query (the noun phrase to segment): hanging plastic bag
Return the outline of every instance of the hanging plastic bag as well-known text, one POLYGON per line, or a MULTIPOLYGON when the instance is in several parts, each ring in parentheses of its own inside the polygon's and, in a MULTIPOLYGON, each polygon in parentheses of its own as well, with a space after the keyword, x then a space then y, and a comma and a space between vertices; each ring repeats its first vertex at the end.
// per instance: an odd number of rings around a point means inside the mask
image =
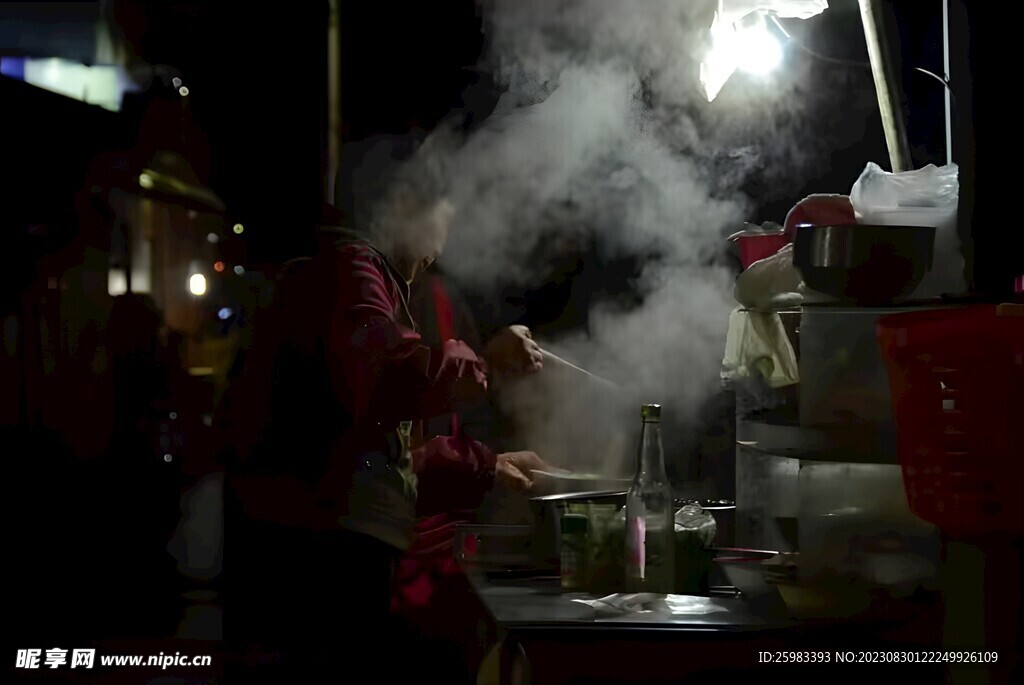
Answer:
POLYGON ((957 228, 957 216, 959 185, 957 164, 941 166, 930 165, 918 170, 894 173, 885 171, 875 163, 869 163, 853 186, 850 197, 858 223, 877 225, 908 226, 930 226, 936 228, 932 267, 913 294, 913 298, 931 298, 947 293, 965 293, 964 265, 957 228))
POLYGON ((769 310, 788 306, 799 305, 803 300, 800 292, 802 281, 800 273, 793 264, 793 244, 787 244, 775 254, 754 263, 739 275, 734 286, 734 298, 746 308, 769 310))

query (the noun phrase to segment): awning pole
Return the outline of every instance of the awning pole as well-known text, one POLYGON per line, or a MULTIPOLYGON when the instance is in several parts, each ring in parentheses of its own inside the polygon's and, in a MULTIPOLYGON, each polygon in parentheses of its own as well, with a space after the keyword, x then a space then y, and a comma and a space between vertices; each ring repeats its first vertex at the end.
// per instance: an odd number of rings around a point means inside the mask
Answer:
POLYGON ((907 132, 902 110, 902 99, 897 71, 893 62, 890 47, 885 37, 883 19, 881 12, 881 0, 859 0, 863 25, 881 116, 892 168, 893 172, 908 171, 913 169, 908 140, 907 132))
POLYGON ((334 204, 335 196, 335 183, 340 165, 341 145, 341 115, 340 52, 340 0, 330 0, 329 5, 328 40, 327 53, 328 64, 327 73, 328 113, 327 122, 328 162, 327 177, 324 181, 324 199, 329 204, 334 204))

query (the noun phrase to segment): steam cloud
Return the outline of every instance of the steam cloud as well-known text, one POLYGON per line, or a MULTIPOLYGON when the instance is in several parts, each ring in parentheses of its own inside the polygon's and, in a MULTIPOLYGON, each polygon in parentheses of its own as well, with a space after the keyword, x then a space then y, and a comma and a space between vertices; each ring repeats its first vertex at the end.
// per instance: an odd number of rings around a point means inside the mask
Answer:
POLYGON ((468 288, 493 289, 495 282, 529 284, 544 275, 535 257, 554 236, 591 231, 606 249, 622 254, 658 254, 643 270, 643 305, 629 312, 598 306, 587 332, 542 345, 625 387, 614 397, 549 364, 541 377, 525 380, 504 395, 519 424, 522 448, 534 449, 561 465, 606 473, 631 471, 640 402, 662 402, 668 430, 692 428, 700 408, 717 387, 732 296, 733 274, 714 259, 725 249, 725 238, 744 221, 750 202, 737 188, 766 159, 788 173, 806 166, 799 146, 772 134, 768 127, 805 125, 791 93, 802 74, 791 75, 792 83, 765 86, 757 93, 724 91, 712 107, 703 100, 696 75, 716 3, 712 0, 646 0, 640 3, 605 0, 496 0, 485 5, 490 44, 489 63, 506 89, 493 115, 463 143, 451 146, 440 133, 423 148, 443 156, 452 174, 457 217, 442 265, 468 288), (756 150, 741 143, 752 138, 762 142, 756 150))

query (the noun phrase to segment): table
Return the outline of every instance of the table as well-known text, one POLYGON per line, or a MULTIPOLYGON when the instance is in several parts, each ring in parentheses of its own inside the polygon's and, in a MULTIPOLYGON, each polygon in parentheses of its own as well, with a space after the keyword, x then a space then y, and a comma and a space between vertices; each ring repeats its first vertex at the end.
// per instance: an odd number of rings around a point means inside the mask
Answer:
POLYGON ((581 593, 562 593, 557 578, 506 573, 469 564, 464 567, 472 587, 504 635, 500 659, 501 683, 530 682, 539 685, 570 683, 630 683, 741 682, 740 678, 785 678, 790 682, 861 683, 882 673, 887 680, 902 671, 916 683, 945 683, 946 677, 943 664, 851 664, 835 663, 841 652, 920 650, 939 644, 927 626, 935 624, 929 615, 920 616, 920 625, 884 625, 847 622, 819 623, 796 622, 770 610, 760 612, 738 597, 673 597, 681 610, 701 613, 672 613, 668 611, 609 616, 575 600, 593 598, 581 593), (787 664, 761 663, 767 657, 788 654, 829 662, 814 664, 807 662, 787 664), (516 679, 516 668, 527 671, 516 679))

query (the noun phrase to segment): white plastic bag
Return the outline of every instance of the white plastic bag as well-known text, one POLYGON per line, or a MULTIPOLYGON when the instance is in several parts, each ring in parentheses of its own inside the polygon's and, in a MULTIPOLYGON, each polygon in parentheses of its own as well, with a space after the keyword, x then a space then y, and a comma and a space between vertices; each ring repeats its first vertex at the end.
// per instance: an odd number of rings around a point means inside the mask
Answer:
POLYGON ((793 264, 793 246, 789 243, 773 255, 757 261, 739 275, 734 288, 734 297, 742 306, 753 309, 770 309, 800 304, 803 300, 799 293, 802 280, 800 273, 793 264))
POLYGON ((853 186, 850 196, 858 223, 878 225, 909 226, 931 226, 936 228, 932 268, 912 295, 913 298, 927 298, 940 296, 944 293, 965 293, 964 263, 957 231, 957 215, 959 186, 957 165, 953 164, 940 167, 932 165, 913 171, 893 173, 884 170, 874 163, 869 163, 853 186))
POLYGON ((694 536, 694 541, 703 547, 711 547, 717 532, 717 522, 711 514, 703 510, 699 504, 694 503, 685 505, 674 514, 674 527, 678 542, 681 534, 688 534, 694 536))

